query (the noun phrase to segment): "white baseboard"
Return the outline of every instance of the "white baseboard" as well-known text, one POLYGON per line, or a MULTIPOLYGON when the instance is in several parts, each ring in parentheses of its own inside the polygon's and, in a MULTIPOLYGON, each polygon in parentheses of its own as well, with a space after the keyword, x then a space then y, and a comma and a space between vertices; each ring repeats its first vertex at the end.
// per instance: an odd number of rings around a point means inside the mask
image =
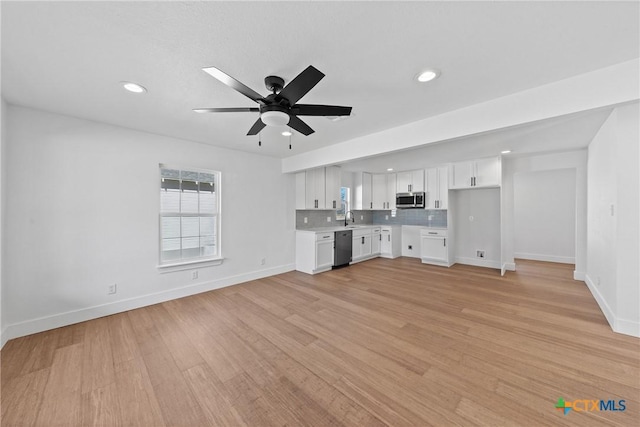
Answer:
POLYGON ((586 283, 586 273, 575 270, 574 269, 573 276, 574 280, 581 281, 585 281, 586 283))
POLYGON ((616 318, 615 326, 614 331, 619 333, 636 337, 640 338, 640 322, 636 322, 625 319, 616 318))
POLYGON ((505 271, 516 271, 516 267, 515 263, 511 262, 507 263, 503 263, 501 269, 501 276, 505 276, 503 275, 507 272, 505 271))
POLYGON ((186 286, 165 291, 114 302, 29 320, 13 324, 7 325, 2 332, 1 341, 2 347, 8 340, 97 318, 131 310, 180 298, 213 290, 294 270, 295 264, 288 264, 271 268, 186 286))
POLYGON ((515 258, 531 260, 551 262, 560 263, 575 264, 575 257, 570 257, 550 255, 543 254, 521 253, 516 252, 514 255, 515 258))
POLYGON ((455 257, 455 262, 461 264, 483 267, 498 269, 501 269, 501 265, 499 261, 490 260, 477 258, 467 257, 455 257))
POLYGON ((8 340, 8 336, 6 332, 6 328, 2 328, 4 329, 0 330, 0 349, 2 349, 5 344, 8 340))
POLYGON ((640 322, 637 322, 618 318, 609 306, 597 287, 589 276, 585 273, 585 282, 595 299, 613 331, 619 333, 636 337, 640 337, 640 322))

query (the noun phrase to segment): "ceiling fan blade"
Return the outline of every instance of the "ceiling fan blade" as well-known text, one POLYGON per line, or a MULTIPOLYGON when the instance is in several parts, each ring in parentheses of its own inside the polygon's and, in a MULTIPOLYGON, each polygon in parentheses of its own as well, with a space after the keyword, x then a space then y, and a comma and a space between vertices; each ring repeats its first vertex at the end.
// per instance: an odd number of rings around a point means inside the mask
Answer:
POLYGON ((290 115, 290 120, 288 124, 289 127, 297 131, 306 136, 310 135, 311 134, 315 131, 304 122, 296 116, 294 115, 290 115))
POLYGON ((293 114, 301 116, 349 116, 353 107, 321 105, 295 104, 297 105, 292 106, 291 110, 293 114))
POLYGON ((229 112, 259 112, 259 107, 239 107, 237 108, 203 108, 193 109, 194 112, 201 113, 206 113, 229 112))
POLYGON ((209 67, 203 68, 203 72, 204 71, 220 81, 226 85, 237 91, 256 102, 260 103, 264 103, 263 97, 252 89, 220 70, 215 67, 209 67))
POLYGON ((257 120, 248 132, 247 134, 248 136, 252 135, 256 135, 266 126, 259 117, 257 120))
POLYGON ((316 85, 325 75, 314 67, 310 65, 291 81, 276 95, 275 100, 279 101, 284 98, 288 100, 291 106, 294 104, 300 99, 316 85))

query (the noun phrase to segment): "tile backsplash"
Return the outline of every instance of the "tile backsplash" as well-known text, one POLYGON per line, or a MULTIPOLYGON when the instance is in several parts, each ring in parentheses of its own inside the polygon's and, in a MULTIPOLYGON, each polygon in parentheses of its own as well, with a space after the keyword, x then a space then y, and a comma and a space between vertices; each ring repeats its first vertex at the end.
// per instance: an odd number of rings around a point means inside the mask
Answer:
MULTIPOLYGON (((355 224, 388 225, 417 225, 435 227, 447 227, 447 210, 402 209, 398 209, 395 216, 391 215, 393 211, 387 210, 378 211, 362 210, 354 210, 355 224)), ((305 229, 332 226, 344 225, 344 220, 336 220, 336 214, 334 210, 296 210, 296 229, 305 229), (303 222, 305 217, 307 218, 307 223, 303 222), (326 221, 328 216, 331 221, 326 221)))
MULTIPOLYGON (((344 219, 336 220, 336 210, 296 210, 296 229, 305 229, 323 227, 344 225, 344 219), (307 223, 303 222, 305 217, 307 218, 307 223), (329 216, 330 221, 326 221, 329 216)), ((364 211, 354 210, 355 224, 373 224, 373 211, 364 211)), ((351 223, 351 214, 349 217, 349 223, 351 223)))
POLYGON ((447 227, 447 210, 441 210, 409 209, 397 209, 395 212, 395 216, 392 215, 393 211, 373 211, 373 224, 380 225, 414 225, 434 227, 447 227))

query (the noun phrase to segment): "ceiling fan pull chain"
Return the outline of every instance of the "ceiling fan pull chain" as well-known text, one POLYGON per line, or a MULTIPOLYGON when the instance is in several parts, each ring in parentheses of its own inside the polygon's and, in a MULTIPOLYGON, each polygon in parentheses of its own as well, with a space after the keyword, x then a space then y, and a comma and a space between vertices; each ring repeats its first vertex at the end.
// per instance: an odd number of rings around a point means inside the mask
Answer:
POLYGON ((261 148, 262 143, 261 142, 261 132, 258 133, 259 137, 259 141, 258 144, 261 148))
POLYGON ((292 149, 291 140, 292 136, 292 132, 290 132, 289 139, 289 147, 290 151, 292 149))

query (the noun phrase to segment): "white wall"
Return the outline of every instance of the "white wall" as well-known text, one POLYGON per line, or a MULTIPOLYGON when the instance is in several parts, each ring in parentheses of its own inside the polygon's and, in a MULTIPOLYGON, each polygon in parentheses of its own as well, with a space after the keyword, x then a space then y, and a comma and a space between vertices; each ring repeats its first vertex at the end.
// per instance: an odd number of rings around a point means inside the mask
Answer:
POLYGON ((640 176, 638 170, 640 162, 639 139, 640 111, 637 103, 616 108, 588 146, 588 260, 586 282, 614 331, 640 337, 640 234, 639 230, 640 214, 640 176))
POLYGON ((574 280, 584 280, 587 260, 586 238, 587 208, 587 150, 577 150, 575 151, 535 155, 518 157, 514 156, 505 156, 502 161, 503 173, 502 196, 503 228, 502 242, 503 248, 503 258, 502 262, 512 269, 516 268, 515 263, 515 206, 514 177, 518 175, 541 172, 549 172, 563 170, 572 170, 575 177, 575 240, 574 245, 575 255, 575 263, 574 280))
POLYGON ((513 178, 514 192, 514 249, 516 258, 529 259, 574 264, 575 259, 576 189, 576 169, 560 169, 556 170, 516 173, 513 178))
MULTIPOLYGON (((615 148, 616 132, 616 111, 614 111, 603 125, 589 146, 588 157, 588 251, 587 280, 595 286, 606 307, 603 311, 608 318, 617 311, 616 296, 616 223, 615 218, 611 213, 610 208, 617 205, 617 181, 615 148)), ((610 323, 614 324, 611 318, 610 323)))
POLYGON ((126 129, 70 117, 10 106, 8 116, 10 125, 6 155, 7 183, 5 245, 12 250, 5 253, 4 312, 9 334, 13 337, 131 308, 294 269, 294 176, 281 174, 280 160, 126 129), (222 266, 198 267, 199 278, 192 282, 190 270, 162 273, 157 269, 158 255, 159 163, 222 171, 222 255, 226 258, 222 266), (109 283, 118 283, 117 295, 106 295, 109 283), (266 257, 266 265, 259 264, 266 257))
POLYGON ((640 335, 640 215, 640 109, 638 103, 617 109, 618 121, 617 133, 618 145, 616 152, 618 177, 617 196, 617 282, 618 286, 617 317, 622 321, 626 320, 635 324, 636 335, 640 335))
POLYGON ((4 176, 6 172, 5 161, 5 148, 7 137, 7 119, 6 115, 7 109, 7 105, 2 97, 0 97, 0 349, 4 346, 6 338, 5 330, 5 326, 3 305, 5 304, 3 280, 4 272, 3 251, 4 229, 4 212, 6 204, 5 199, 6 194, 5 187, 5 181, 4 176))
POLYGON ((500 242, 501 231, 500 226, 500 189, 495 188, 483 189, 458 190, 449 192, 450 202, 454 222, 452 225, 455 230, 454 243, 455 261, 458 263, 483 266, 494 268, 500 268, 501 253, 500 242), (475 250, 485 250, 485 258, 478 258, 475 250))

